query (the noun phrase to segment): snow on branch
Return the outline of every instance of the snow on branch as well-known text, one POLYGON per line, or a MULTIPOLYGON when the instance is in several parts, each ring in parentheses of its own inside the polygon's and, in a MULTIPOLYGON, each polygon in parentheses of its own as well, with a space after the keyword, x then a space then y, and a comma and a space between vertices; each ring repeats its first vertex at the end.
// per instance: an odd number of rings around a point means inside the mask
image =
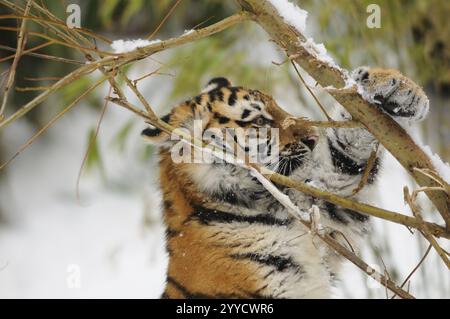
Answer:
POLYGON ((438 154, 434 153, 428 145, 423 145, 422 148, 424 151, 430 158, 436 170, 440 175, 446 183, 450 184, 450 164, 443 161, 438 154))
POLYGON ((161 42, 161 40, 152 40, 152 41, 141 39, 130 40, 126 40, 118 39, 120 40, 115 40, 111 45, 111 46, 115 53, 119 54, 121 53, 125 53, 150 45, 161 42))
POLYGON ((304 10, 287 0, 270 0, 270 2, 278 11, 283 18, 286 23, 291 25, 295 27, 300 33, 304 33, 306 30, 306 22, 308 15, 308 11, 304 10))

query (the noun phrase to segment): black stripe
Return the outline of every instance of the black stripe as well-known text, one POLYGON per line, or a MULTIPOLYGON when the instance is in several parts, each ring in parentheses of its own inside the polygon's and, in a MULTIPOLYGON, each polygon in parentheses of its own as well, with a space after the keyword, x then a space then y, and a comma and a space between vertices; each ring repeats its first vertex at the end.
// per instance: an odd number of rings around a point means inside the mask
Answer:
POLYGON ((168 275, 167 279, 167 283, 172 285, 183 294, 184 297, 188 299, 235 299, 239 298, 242 299, 246 297, 244 295, 232 294, 223 294, 209 295, 201 293, 195 292, 191 292, 185 287, 177 281, 172 277, 168 275))
POLYGON ((171 117, 171 113, 167 114, 165 116, 161 117, 161 120, 167 123, 169 122, 171 117))
POLYGON ((165 292, 161 295, 161 299, 171 299, 167 293, 165 292))
POLYGON ((341 209, 345 212, 344 213, 348 215, 352 220, 361 222, 365 222, 369 220, 369 216, 361 214, 361 213, 348 209, 341 209))
POLYGON ((166 198, 163 202, 164 209, 167 210, 172 210, 172 208, 173 202, 171 200, 167 199, 166 198))
POLYGON ((251 113, 251 111, 247 109, 245 109, 242 114, 241 117, 241 119, 246 119, 251 113))
POLYGON ((293 269, 299 272, 303 272, 302 268, 299 264, 294 262, 290 256, 286 257, 273 255, 267 254, 269 255, 263 255, 255 253, 247 253, 245 254, 232 254, 231 257, 239 260, 244 259, 248 259, 255 262, 265 265, 274 267, 278 271, 282 272, 288 269, 293 269))
POLYGON ((169 256, 169 257, 173 255, 173 250, 168 246, 170 245, 166 244, 166 248, 165 246, 167 252, 169 256))
POLYGON ((239 90, 238 88, 234 87, 230 88, 229 88, 231 92, 229 97, 228 100, 228 105, 233 106, 235 105, 237 98, 237 93, 239 90))
MULTIPOLYGON (((141 135, 152 137, 154 137, 160 135, 162 132, 163 131, 158 128, 153 128, 155 129, 149 128, 145 128, 141 133, 141 135)), ((171 113, 168 113, 160 119, 167 123, 170 121, 171 113)))
MULTIPOLYGON (((235 206, 239 206, 249 208, 253 208, 256 201, 260 199, 268 196, 268 192, 264 189, 264 190, 253 191, 239 190, 234 191, 224 187, 220 187, 220 190, 210 193, 210 195, 214 200, 225 202, 235 206)), ((253 181, 257 182, 257 178, 253 181)), ((226 165, 231 165, 227 163, 226 165)), ((218 165, 223 165, 222 163, 218 165)))
POLYGON ((213 102, 217 100, 223 102, 224 96, 224 95, 220 88, 212 90, 208 93, 210 101, 213 102))
POLYGON ((341 172, 345 174, 352 175, 358 175, 363 173, 365 165, 360 165, 341 151, 334 147, 328 138, 329 149, 330 149, 333 165, 341 172))
POLYGON ((141 135, 145 136, 154 137, 159 135, 163 132, 161 130, 157 128, 153 129, 149 128, 145 128, 141 133, 141 135))
POLYGON ((223 87, 227 87, 231 86, 231 82, 227 79, 223 77, 216 77, 218 78, 214 78, 209 81, 208 84, 209 85, 215 84, 217 87, 218 88, 223 87))
POLYGON ((252 224, 255 223, 266 225, 275 226, 284 226, 289 225, 292 221, 289 219, 284 220, 278 219, 268 214, 262 214, 254 216, 237 215, 237 214, 210 209, 200 206, 196 206, 186 222, 192 220, 198 220, 201 224, 208 225, 212 223, 231 223, 235 222, 252 224))
POLYGON ((228 203, 232 205, 241 206, 248 208, 253 207, 253 202, 250 202, 245 200, 240 196, 233 191, 231 190, 223 189, 223 190, 216 192, 212 193, 210 196, 217 200, 228 203))
POLYGON ((275 299, 274 297, 269 295, 267 296, 263 295, 260 293, 259 292, 264 289, 267 288, 268 285, 263 286, 265 287, 260 288, 255 292, 253 292, 241 289, 242 293, 247 297, 244 298, 249 299, 247 298, 258 299, 275 299))
POLYGON ((335 221, 343 224, 346 225, 348 224, 348 220, 343 216, 342 215, 340 211, 339 213, 337 206, 331 203, 325 201, 326 211, 331 219, 335 221))
POLYGON ((325 202, 327 212, 331 219, 338 222, 346 225, 350 222, 345 217, 345 216, 349 216, 353 221, 364 222, 368 221, 369 220, 369 216, 365 215, 362 214, 353 210, 341 208, 331 203, 325 202))
POLYGON ((245 121, 235 120, 235 122, 238 126, 242 127, 246 127, 250 122, 246 121, 248 122, 245 121))
POLYGON ((166 234, 166 238, 168 239, 176 236, 180 234, 180 232, 173 229, 169 227, 167 227, 165 232, 166 234))
POLYGON ((252 103, 251 106, 256 109, 260 111, 261 111, 261 107, 257 104, 256 103, 252 103))
POLYGON ((167 277, 167 282, 168 284, 172 284, 175 288, 181 292, 185 298, 192 299, 211 299, 211 297, 207 295, 199 293, 193 293, 191 292, 177 281, 172 277, 170 276, 167 277))
POLYGON ((221 116, 221 117, 218 118, 219 124, 225 124, 229 122, 230 120, 229 118, 221 116))
POLYGON ((230 120, 230 119, 224 116, 223 116, 219 113, 215 112, 214 114, 214 118, 216 118, 220 124, 225 124, 229 122, 230 120))
POLYGON ((388 103, 383 103, 381 107, 380 108, 390 115, 392 116, 403 117, 414 117, 416 114, 416 109, 412 108, 408 110, 401 109, 399 104, 398 104, 394 102, 386 102, 388 103), (397 110, 397 112, 394 111, 397 110))

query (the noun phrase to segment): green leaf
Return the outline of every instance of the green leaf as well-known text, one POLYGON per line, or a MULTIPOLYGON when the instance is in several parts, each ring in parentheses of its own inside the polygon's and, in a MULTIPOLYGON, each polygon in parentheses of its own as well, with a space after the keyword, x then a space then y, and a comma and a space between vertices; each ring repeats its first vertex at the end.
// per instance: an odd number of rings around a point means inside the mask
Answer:
POLYGON ((99 148, 98 141, 95 137, 96 128, 92 128, 89 132, 88 134, 87 145, 90 145, 90 149, 86 160, 86 168, 87 170, 91 170, 95 168, 99 168, 103 176, 104 174, 104 168, 102 159, 101 154, 99 148))
POLYGON ((122 127, 121 127, 117 134, 115 136, 113 140, 112 146, 116 147, 121 153, 125 150, 127 138, 134 124, 134 120, 130 120, 122 127))
POLYGON ((146 144, 148 145, 145 145, 142 152, 140 157, 143 162, 148 162, 150 160, 154 153, 154 147, 152 145, 146 144))
POLYGON ((63 88, 62 93, 62 97, 63 103, 64 105, 68 105, 70 103, 80 95, 80 92, 84 92, 92 83, 92 80, 88 77, 84 76, 86 77, 82 77, 71 84, 63 88))
POLYGON ((120 3, 120 0, 110 0, 106 1, 101 1, 101 5, 99 9, 99 11, 100 19, 103 25, 109 28, 112 24, 113 20, 112 18, 115 10, 120 3))

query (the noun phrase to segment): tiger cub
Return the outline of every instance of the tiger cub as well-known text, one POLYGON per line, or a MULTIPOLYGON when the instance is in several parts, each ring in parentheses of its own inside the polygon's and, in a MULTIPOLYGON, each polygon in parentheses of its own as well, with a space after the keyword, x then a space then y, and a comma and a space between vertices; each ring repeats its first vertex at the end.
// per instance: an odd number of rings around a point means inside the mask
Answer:
MULTIPOLYGON (((160 146, 160 184, 162 189, 169 261, 164 298, 329 298, 335 277, 338 275, 341 258, 326 247, 286 211, 246 169, 214 158, 208 162, 179 160, 178 156, 185 156, 191 147, 174 149, 179 142, 165 132, 149 126, 142 133, 145 139, 160 146)), ((237 144, 248 154, 252 146, 265 155, 272 155, 276 145, 278 149, 274 170, 292 178, 334 193, 349 196, 358 184, 376 143, 374 137, 364 129, 331 128, 320 132, 310 127, 291 127, 283 129, 284 120, 290 116, 269 96, 259 91, 233 86, 226 78, 214 78, 201 94, 175 107, 163 120, 175 127, 194 134, 195 129, 201 133, 211 130, 217 132, 208 136, 215 140, 217 134, 231 132, 231 143, 218 143, 219 147, 228 150, 237 144), (263 129, 278 129, 276 134, 270 133, 260 141, 246 145, 242 142, 250 132, 263 129)), ((420 87, 396 71, 361 67, 352 73, 353 78, 373 102, 396 120, 418 121, 425 117, 428 109, 428 99, 420 87)), ((321 226, 338 240, 355 248, 363 235, 368 231, 368 216, 342 208, 291 189, 279 186, 280 190, 287 194, 301 210, 308 211, 315 204, 320 210, 321 226)), ((358 200, 365 200, 378 175, 382 152, 380 147, 366 188, 353 197, 358 200)), ((346 120, 352 118, 342 107, 336 106, 335 119, 346 120)))

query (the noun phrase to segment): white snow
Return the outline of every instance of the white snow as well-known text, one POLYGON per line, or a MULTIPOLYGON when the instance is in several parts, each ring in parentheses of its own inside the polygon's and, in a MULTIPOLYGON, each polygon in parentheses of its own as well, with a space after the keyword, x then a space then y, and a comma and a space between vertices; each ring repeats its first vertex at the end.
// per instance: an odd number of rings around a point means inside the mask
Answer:
MULTIPOLYGON (((275 7, 286 23, 293 26, 303 35, 305 35, 306 27, 306 21, 309 13, 305 10, 287 0, 270 0, 271 4, 275 7)), ((301 41, 301 45, 311 54, 320 61, 325 63, 334 68, 341 70, 341 68, 337 65, 332 57, 330 57, 323 43, 315 43, 312 37, 308 37, 306 41, 302 42, 301 41)))
POLYGON ((111 45, 111 46, 115 53, 120 54, 120 53, 124 53, 132 51, 138 48, 140 48, 153 44, 160 42, 162 41, 158 39, 150 41, 142 39, 126 40, 118 39, 120 40, 115 40, 111 45))
POLYGON ((450 183, 450 165, 442 160, 439 155, 434 153, 428 145, 422 145, 421 147, 423 150, 429 157, 433 165, 442 178, 448 183, 450 183))
MULTIPOLYGON (((86 146, 87 134, 96 124, 99 113, 81 102, 76 111, 66 114, 59 122, 18 157, 0 175, 0 212, 6 216, 6 223, 0 223, 0 298, 158 298, 163 291, 167 265, 167 256, 165 251, 164 234, 160 211, 160 194, 157 189, 157 165, 139 160, 139 156, 145 147, 140 137, 140 132, 145 125, 128 111, 110 104, 105 116, 98 138, 107 179, 102 181, 97 170, 84 174, 80 185, 81 203, 77 202, 75 196, 75 182, 86 146), (114 144, 118 131, 131 119, 135 120, 123 151, 118 151, 114 144)), ((12 124, 1 138, 6 146, 6 156, 17 150, 20 144, 33 134, 34 129, 23 122, 12 124)), ((151 92, 150 88, 158 85, 158 93, 151 100, 160 105, 170 91, 172 79, 157 77, 141 82, 143 92, 151 92)), ((155 62, 147 59, 145 69, 153 69, 159 65, 155 62)), ((107 93, 108 87, 104 86, 97 96, 100 101, 107 93)), ((144 72, 135 68, 130 75, 135 78, 144 72)))
POLYGON ((275 7, 286 23, 295 27, 299 32, 303 34, 306 29, 306 20, 308 16, 308 12, 302 9, 296 5, 287 0, 270 0, 271 4, 275 7))
POLYGON ((409 123, 403 124, 405 123, 399 123, 402 125, 418 147, 419 147, 427 154, 431 161, 438 174, 443 178, 445 182, 450 183, 450 165, 442 160, 439 155, 433 152, 430 146, 424 144, 421 139, 416 128, 409 123))
POLYGON ((334 59, 330 56, 329 55, 325 46, 323 43, 315 43, 313 38, 310 37, 305 41, 300 44, 311 54, 317 59, 327 64, 332 67, 340 70, 341 68, 335 63, 334 59))
POLYGON ((189 29, 191 30, 185 30, 183 34, 184 36, 187 35, 188 35, 194 32, 196 30, 192 29, 189 29))
POLYGON ((342 69, 342 71, 345 76, 345 87, 342 89, 348 89, 353 87, 357 85, 357 83, 351 76, 347 70, 342 69))

